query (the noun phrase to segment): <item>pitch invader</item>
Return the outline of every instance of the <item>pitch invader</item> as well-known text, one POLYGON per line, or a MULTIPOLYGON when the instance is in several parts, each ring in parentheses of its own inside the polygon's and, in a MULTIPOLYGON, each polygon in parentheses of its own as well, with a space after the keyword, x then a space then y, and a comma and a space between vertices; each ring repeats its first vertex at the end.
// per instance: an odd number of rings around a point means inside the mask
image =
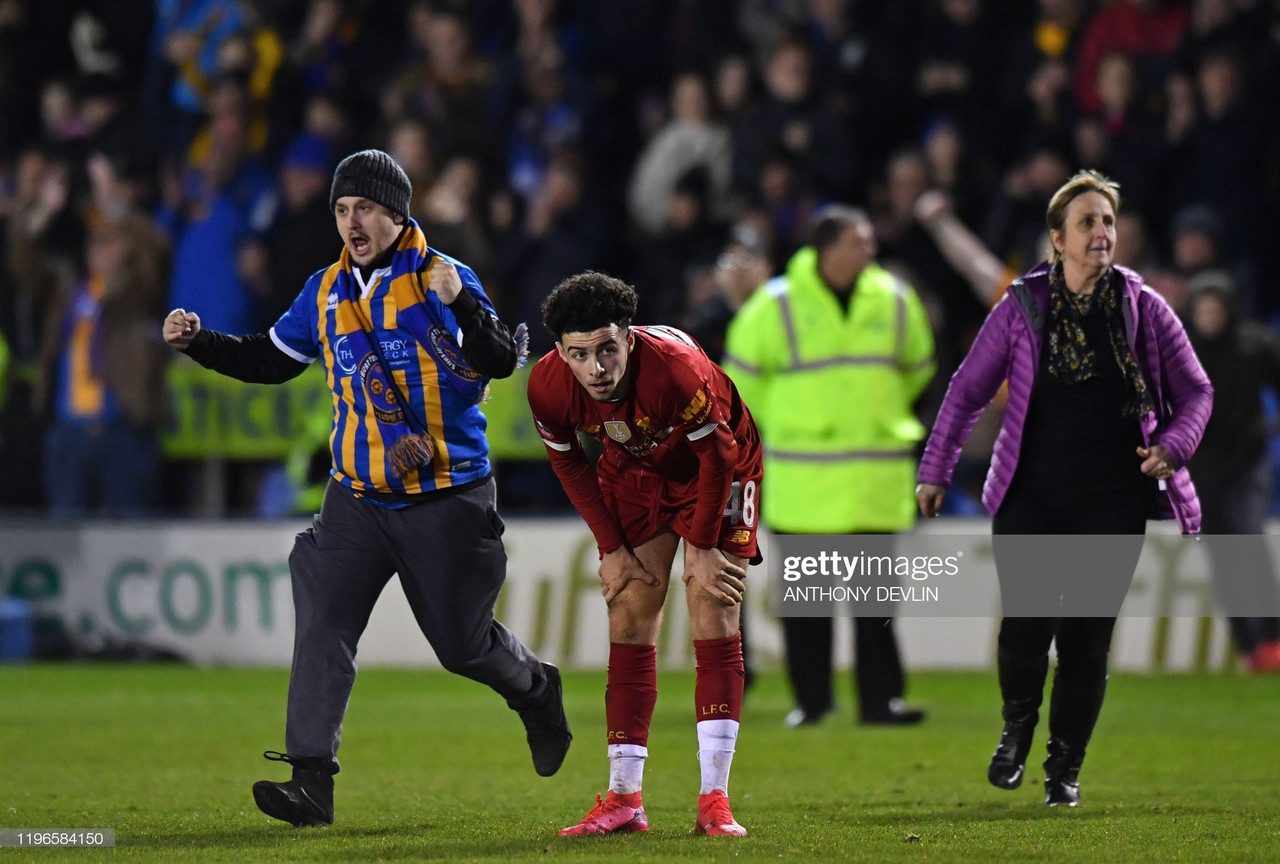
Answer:
POLYGON ((744 680, 739 617, 748 563, 759 563, 756 532, 763 459, 757 428, 729 378, 685 333, 671 328, 631 326, 638 298, 633 288, 605 274, 586 272, 563 281, 542 305, 543 321, 556 339, 556 348, 540 359, 531 376, 527 397, 560 483, 593 532, 601 554, 601 589, 607 606, 611 646, 605 702, 608 730, 609 790, 579 823, 559 831, 562 836, 642 832, 649 828, 642 801, 642 778, 650 723, 657 697, 656 639, 677 546, 684 539, 684 581, 697 667, 695 703, 701 782, 696 830, 703 835, 746 835, 731 813, 726 789, 738 732, 744 680), (577 437, 579 432, 598 438, 604 447, 594 470, 577 437))

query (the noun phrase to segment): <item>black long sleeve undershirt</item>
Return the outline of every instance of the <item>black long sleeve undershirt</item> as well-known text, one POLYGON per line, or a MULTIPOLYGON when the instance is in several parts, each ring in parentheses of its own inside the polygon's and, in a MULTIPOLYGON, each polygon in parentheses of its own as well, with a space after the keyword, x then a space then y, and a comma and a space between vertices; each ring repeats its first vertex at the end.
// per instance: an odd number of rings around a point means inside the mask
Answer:
MULTIPOLYGON (((279 349, 267 334, 256 334, 239 337, 202 329, 184 352, 203 367, 249 383, 279 384, 297 377, 309 365, 293 358, 279 349)), ((513 374, 518 358, 518 350, 514 339, 505 326, 464 289, 449 307, 457 320, 462 333, 461 353, 467 365, 487 378, 504 378, 513 374)))
POLYGON ((250 383, 279 384, 297 377, 309 364, 294 359, 279 349, 266 334, 255 334, 238 337, 202 328, 184 352, 199 364, 227 376, 250 383))
POLYGON ((509 377, 515 370, 518 360, 518 349, 515 340, 504 324, 484 308, 478 300, 464 289, 448 307, 458 321, 462 334, 461 352, 464 360, 470 367, 485 377, 499 379, 509 377))

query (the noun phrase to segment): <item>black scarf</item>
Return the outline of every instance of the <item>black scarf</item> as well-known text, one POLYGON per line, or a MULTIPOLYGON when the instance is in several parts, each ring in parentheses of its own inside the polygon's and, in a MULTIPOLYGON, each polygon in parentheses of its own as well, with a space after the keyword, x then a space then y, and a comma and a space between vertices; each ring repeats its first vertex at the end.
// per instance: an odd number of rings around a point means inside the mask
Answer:
POLYGON ((1122 312, 1124 278, 1113 267, 1099 280, 1093 293, 1087 297, 1073 293, 1066 287, 1062 262, 1057 262, 1050 274, 1048 362, 1050 374, 1065 384, 1072 385, 1098 376, 1096 352, 1090 348, 1082 322, 1083 317, 1099 313, 1104 314, 1112 351, 1126 383, 1126 396, 1123 412, 1125 416, 1139 418, 1154 410, 1154 404, 1141 371, 1126 341, 1122 312))

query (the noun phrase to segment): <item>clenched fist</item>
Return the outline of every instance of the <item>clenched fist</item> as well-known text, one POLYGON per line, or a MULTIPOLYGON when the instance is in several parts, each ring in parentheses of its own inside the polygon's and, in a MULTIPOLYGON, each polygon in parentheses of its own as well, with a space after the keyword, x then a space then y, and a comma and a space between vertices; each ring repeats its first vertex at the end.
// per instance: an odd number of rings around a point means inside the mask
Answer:
POLYGON ((177 349, 182 350, 190 345, 201 328, 199 316, 194 313, 179 309, 174 309, 165 317, 163 325, 163 337, 166 343, 177 349))
POLYGON ((437 294, 440 300, 447 305, 452 303, 458 296, 462 290, 462 284, 455 265, 439 257, 431 267, 428 288, 437 294))

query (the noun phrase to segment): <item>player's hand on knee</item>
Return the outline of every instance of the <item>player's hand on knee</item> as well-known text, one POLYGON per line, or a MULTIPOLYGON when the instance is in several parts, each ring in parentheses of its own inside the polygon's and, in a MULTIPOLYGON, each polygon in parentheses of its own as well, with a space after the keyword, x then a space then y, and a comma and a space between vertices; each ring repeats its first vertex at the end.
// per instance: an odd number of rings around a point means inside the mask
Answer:
POLYGON ((730 561, 719 548, 701 549, 686 543, 685 564, 683 580, 687 585, 692 581, 723 604, 731 606, 741 603, 745 589, 746 569, 730 561))
POLYGON ((607 575, 603 567, 600 572, 601 590, 603 596, 606 603, 610 605, 630 580, 621 571, 607 575))
POLYGON ((602 594, 607 604, 611 604, 631 580, 637 580, 656 587, 661 586, 661 581, 653 574, 648 571, 630 549, 624 547, 604 555, 599 572, 602 594))
POLYGON ((735 606, 741 604, 745 589, 745 582, 741 579, 726 571, 715 580, 710 582, 700 580, 698 584, 727 606, 735 606))

